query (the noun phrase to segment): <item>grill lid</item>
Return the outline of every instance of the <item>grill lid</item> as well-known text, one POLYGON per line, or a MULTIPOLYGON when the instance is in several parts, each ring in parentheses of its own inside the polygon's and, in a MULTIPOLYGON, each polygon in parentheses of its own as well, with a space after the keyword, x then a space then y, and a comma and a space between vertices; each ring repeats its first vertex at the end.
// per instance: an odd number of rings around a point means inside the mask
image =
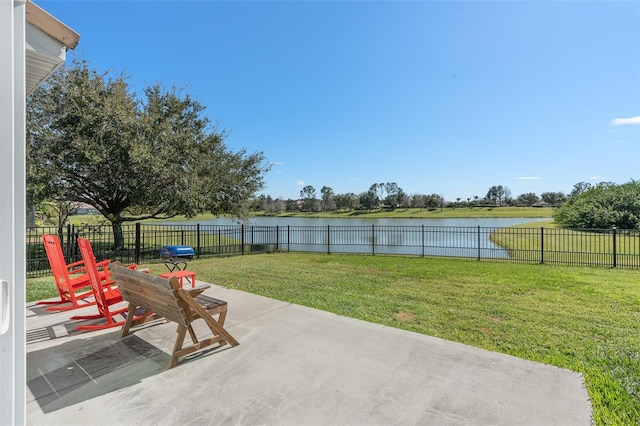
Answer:
POLYGON ((195 251, 192 246, 180 245, 165 245, 160 250, 160 256, 168 258, 171 257, 181 257, 190 258, 195 255, 195 251))

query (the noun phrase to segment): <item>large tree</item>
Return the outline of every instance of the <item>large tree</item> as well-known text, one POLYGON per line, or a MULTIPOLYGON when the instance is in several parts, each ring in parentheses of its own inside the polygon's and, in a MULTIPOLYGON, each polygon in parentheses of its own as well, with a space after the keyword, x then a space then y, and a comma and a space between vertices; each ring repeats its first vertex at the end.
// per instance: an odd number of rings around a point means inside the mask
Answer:
POLYGON ((516 204, 519 206, 523 206, 528 207, 532 206, 536 203, 539 202, 540 199, 535 193, 531 192, 530 193, 526 193, 519 195, 516 199, 516 204))
POLYGON ((343 210, 350 211, 356 209, 358 206, 358 196, 354 193, 347 193, 343 194, 338 194, 334 197, 335 199, 336 208, 339 210, 343 210))
POLYGON ((362 208, 368 210, 372 210, 378 207, 379 201, 374 188, 373 185, 369 190, 369 191, 359 194, 359 203, 362 208))
POLYGON ((384 187, 387 194, 383 201, 386 206, 391 208, 395 208, 402 204, 406 196, 403 190, 399 187, 397 183, 393 182, 384 184, 384 187))
POLYGON ((541 199, 546 203, 553 206, 560 206, 566 201, 567 197, 563 192, 559 191, 560 192, 545 192, 541 194, 541 199))
POLYGON ((495 206, 501 206, 505 202, 511 197, 511 191, 505 186, 499 185, 497 186, 492 186, 488 191, 486 198, 493 201, 495 206))
POLYGON ((245 150, 232 151, 223 143, 227 133, 219 130, 204 114, 205 107, 178 88, 166 90, 157 84, 144 88, 144 99, 138 99, 130 89, 124 75, 112 76, 110 72, 101 73, 89 67, 86 61, 74 61, 71 66, 61 68, 27 100, 28 155, 27 180, 30 195, 34 198, 48 197, 60 200, 85 202, 93 206, 112 223, 115 250, 124 248, 122 222, 152 218, 165 219, 181 214, 190 217, 202 212, 226 213, 240 217, 247 216, 256 192, 263 187, 263 175, 269 169, 262 152, 247 154, 245 150))
POLYGON ((599 184, 595 186, 590 185, 581 191, 577 191, 565 202, 561 208, 554 213, 554 219, 561 226, 567 228, 578 228, 601 229, 609 228, 616 226, 621 229, 640 229, 640 181, 633 181, 620 185, 608 182, 599 184))
POLYGON ((315 211, 316 207, 317 198, 316 197, 316 192, 315 188, 311 185, 306 185, 300 192, 300 197, 303 198, 303 210, 310 211, 315 211))
POLYGON ((322 211, 330 211, 335 210, 336 203, 335 198, 335 194, 332 188, 325 186, 321 187, 322 205, 322 211))

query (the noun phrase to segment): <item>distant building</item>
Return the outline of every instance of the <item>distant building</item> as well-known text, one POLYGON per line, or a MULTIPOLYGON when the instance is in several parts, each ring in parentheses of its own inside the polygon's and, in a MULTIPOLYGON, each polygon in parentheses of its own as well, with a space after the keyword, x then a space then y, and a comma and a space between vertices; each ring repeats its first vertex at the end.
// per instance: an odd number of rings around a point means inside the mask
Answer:
POLYGON ((76 214, 79 215, 100 215, 100 213, 96 208, 89 204, 80 202, 76 202, 78 203, 74 203, 74 207, 78 209, 77 210, 76 214))

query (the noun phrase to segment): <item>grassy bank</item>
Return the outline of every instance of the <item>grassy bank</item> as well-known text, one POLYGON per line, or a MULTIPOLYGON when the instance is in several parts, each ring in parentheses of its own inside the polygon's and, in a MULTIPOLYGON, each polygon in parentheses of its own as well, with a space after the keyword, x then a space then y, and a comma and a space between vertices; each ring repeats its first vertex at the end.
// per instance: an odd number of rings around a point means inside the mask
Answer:
MULTIPOLYGON (((554 210, 554 208, 506 207, 491 208, 483 207, 477 207, 471 208, 463 207, 461 208, 427 209, 409 208, 388 210, 384 209, 368 211, 364 210, 360 211, 340 212, 319 212, 315 213, 307 212, 302 212, 294 213, 288 212, 275 215, 270 215, 276 217, 298 217, 321 218, 411 218, 430 219, 453 218, 551 218, 554 210)), ((264 212, 259 212, 258 215, 268 215, 264 212)))
MULTIPOLYGON (((423 219, 452 218, 551 218, 555 208, 509 207, 500 207, 496 208, 484 207, 478 207, 470 208, 464 207, 462 208, 426 209, 411 208, 390 210, 385 209, 368 211, 330 212, 320 212, 314 213, 308 212, 269 214, 263 211, 254 212, 254 216, 287 217, 332 218, 419 218, 423 219)), ((102 216, 76 215, 69 218, 71 224, 109 224, 102 216)), ((179 216, 168 220, 172 222, 179 221, 194 221, 213 220, 218 217, 211 214, 203 214, 190 219, 183 216, 179 216)), ((140 222, 145 223, 159 223, 159 221, 151 219, 140 222)))
MULTIPOLYGON (((597 424, 640 424, 640 271, 599 268, 519 264, 450 259, 430 259, 407 257, 309 254, 289 253, 242 256, 190 261, 189 266, 201 280, 389 326, 413 331, 578 371, 584 375, 597 424)), ((29 297, 47 285, 54 295, 50 279, 29 280, 27 290, 29 297)), ((151 265, 153 274, 163 272, 164 264, 151 265)))
MULTIPOLYGON (((501 228, 492 233, 491 240, 507 250, 512 259, 531 262, 532 255, 540 259, 540 253, 544 246, 544 262, 551 263, 569 264, 574 263, 612 265, 612 257, 614 250, 613 237, 611 233, 589 232, 556 228, 554 221, 524 224, 501 228), (541 227, 545 228, 544 234, 540 231, 541 227)), ((640 246, 637 239, 637 234, 629 231, 619 230, 616 237, 616 259, 618 266, 637 267, 637 257, 640 253, 640 246)))

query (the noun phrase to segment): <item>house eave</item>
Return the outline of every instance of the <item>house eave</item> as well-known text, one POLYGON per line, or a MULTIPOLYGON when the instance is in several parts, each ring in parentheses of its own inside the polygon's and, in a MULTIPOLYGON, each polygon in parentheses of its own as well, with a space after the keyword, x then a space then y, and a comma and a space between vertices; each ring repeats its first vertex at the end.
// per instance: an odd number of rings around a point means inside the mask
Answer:
POLYGON ((25 24, 25 54, 26 68, 25 75, 26 95, 29 95, 61 65, 66 61, 66 50, 75 48, 79 41, 79 35, 61 22, 30 1, 26 1, 25 24))
POLYGON ((62 45, 67 49, 73 49, 79 44, 79 34, 58 20, 31 1, 27 1, 26 6, 26 21, 62 45))

